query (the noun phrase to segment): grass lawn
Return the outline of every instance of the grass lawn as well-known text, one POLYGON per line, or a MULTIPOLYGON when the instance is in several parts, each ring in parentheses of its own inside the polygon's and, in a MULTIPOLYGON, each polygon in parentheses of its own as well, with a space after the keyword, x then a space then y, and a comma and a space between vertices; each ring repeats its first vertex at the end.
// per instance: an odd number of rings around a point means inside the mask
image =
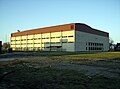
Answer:
POLYGON ((120 52, 98 52, 94 53, 79 53, 71 55, 66 55, 69 57, 73 58, 86 59, 109 59, 120 58, 120 52))

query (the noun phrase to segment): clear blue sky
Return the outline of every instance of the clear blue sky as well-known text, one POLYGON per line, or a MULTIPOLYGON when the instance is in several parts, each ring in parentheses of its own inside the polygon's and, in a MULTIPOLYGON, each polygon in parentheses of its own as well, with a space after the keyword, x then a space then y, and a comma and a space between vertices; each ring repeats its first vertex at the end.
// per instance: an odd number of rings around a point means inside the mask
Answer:
POLYGON ((65 24, 70 23, 83 23, 87 24, 92 27, 95 28, 99 29, 103 31, 109 32, 110 36, 114 41, 114 43, 120 42, 120 0, 0 0, 0 40, 2 40, 4 42, 9 41, 10 34, 13 32, 15 32, 18 30, 22 31, 31 29, 36 28, 46 27, 49 26, 65 24))

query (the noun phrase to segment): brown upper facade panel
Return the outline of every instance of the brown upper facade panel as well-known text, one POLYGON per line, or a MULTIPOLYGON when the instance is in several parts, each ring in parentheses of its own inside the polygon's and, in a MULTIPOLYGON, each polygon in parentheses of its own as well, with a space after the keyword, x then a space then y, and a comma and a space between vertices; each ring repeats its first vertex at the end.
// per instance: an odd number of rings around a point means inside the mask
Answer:
POLYGON ((89 26, 85 24, 79 23, 75 23, 75 29, 78 31, 89 33, 98 35, 102 36, 109 37, 109 33, 102 31, 92 28, 89 26))
POLYGON ((102 36, 109 37, 109 33, 95 29, 94 29, 89 26, 85 24, 79 23, 74 23, 70 24, 67 24, 55 26, 48 27, 35 29, 23 31, 21 32, 12 33, 11 36, 11 37, 20 36, 28 35, 39 34, 47 33, 54 32, 67 31, 71 30, 75 30, 84 32, 98 35, 102 36))
POLYGON ((64 24, 66 25, 61 25, 48 27, 35 29, 23 31, 21 32, 16 32, 11 34, 11 37, 20 36, 28 35, 39 34, 53 32, 57 32, 64 31, 75 30, 75 24, 64 24))

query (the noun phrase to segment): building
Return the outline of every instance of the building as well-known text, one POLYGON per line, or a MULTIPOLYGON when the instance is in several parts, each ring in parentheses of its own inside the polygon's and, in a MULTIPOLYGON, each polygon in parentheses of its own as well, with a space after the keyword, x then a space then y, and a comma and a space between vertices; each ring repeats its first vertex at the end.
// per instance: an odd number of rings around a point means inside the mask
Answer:
POLYGON ((79 51, 108 51, 109 49, 109 33, 105 32, 95 29, 94 29, 89 26, 85 24, 79 23, 73 23, 71 24, 67 24, 55 26, 48 27, 35 29, 23 31, 21 32, 16 32, 11 34, 11 40, 10 44, 12 49, 14 50, 23 51, 57 51, 70 51, 74 52, 79 51))

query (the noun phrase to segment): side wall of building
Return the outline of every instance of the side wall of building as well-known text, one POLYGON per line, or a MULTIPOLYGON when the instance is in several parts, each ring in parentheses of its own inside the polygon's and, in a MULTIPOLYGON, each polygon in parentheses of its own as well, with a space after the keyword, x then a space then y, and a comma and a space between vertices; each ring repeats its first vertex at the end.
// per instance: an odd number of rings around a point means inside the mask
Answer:
POLYGON ((108 51, 109 49, 109 37, 102 36, 89 33, 78 31, 76 30, 75 34, 76 33, 75 51, 108 51))
POLYGON ((56 32, 52 32, 37 34, 27 35, 21 36, 11 37, 11 48, 13 48, 13 50, 24 51, 31 51, 33 50, 38 51, 36 50, 45 51, 75 51, 74 44, 74 38, 75 30, 71 30, 69 31, 64 31, 56 32))

